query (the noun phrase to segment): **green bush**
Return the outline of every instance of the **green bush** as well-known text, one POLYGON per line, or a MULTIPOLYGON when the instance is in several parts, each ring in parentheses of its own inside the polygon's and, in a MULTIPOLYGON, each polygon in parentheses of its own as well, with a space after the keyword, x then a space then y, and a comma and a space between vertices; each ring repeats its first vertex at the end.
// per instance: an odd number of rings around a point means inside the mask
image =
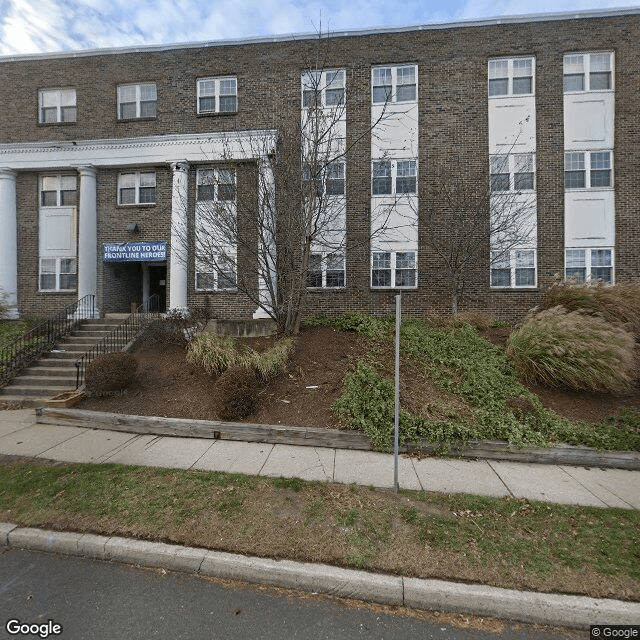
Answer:
POLYGON ((255 370, 246 367, 232 366, 221 375, 216 384, 216 390, 217 398, 213 406, 220 420, 239 420, 251 414, 257 406, 257 396, 260 386, 255 370))
POLYGON ((569 311, 562 305, 530 315, 518 330, 512 333, 508 341, 507 353, 524 379, 541 383, 554 387, 567 387, 574 390, 619 391, 627 389, 633 380, 634 354, 634 338, 620 326, 606 321, 603 317, 580 311, 569 311))
POLYGON ((130 353, 122 352, 117 352, 99 355, 87 366, 85 374, 85 384, 88 394, 99 395, 120 391, 128 387, 134 377, 138 367, 137 361, 130 353))
POLYGON ((562 306, 570 312, 580 310, 592 314, 599 314, 608 321, 632 325, 635 336, 640 338, 640 283, 620 283, 613 286, 599 282, 594 284, 578 284, 570 282, 560 282, 549 288, 543 296, 538 309, 544 310, 562 306))

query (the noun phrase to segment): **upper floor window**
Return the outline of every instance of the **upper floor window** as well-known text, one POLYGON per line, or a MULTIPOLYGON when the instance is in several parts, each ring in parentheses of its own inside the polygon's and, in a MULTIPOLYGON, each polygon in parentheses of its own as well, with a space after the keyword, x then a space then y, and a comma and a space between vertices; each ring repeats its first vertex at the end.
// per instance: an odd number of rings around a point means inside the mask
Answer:
POLYGON ((76 176, 59 176, 42 176, 40 183, 40 203, 41 207, 57 207, 76 206, 77 202, 76 176))
POLYGON ((534 58, 529 57, 527 58, 516 58, 489 60, 488 67, 488 93, 489 97, 497 96, 520 95, 534 94, 534 58))
POLYGON ((612 70, 613 72, 612 53, 608 52, 600 52, 598 53, 570 54, 564 56, 564 93, 575 92, 609 90, 613 88, 612 70))
POLYGON ((118 205, 154 204, 156 200, 156 176, 155 172, 136 172, 134 173, 123 173, 118 176, 118 205))
POLYGON ((302 104, 303 108, 327 106, 327 107, 344 105, 345 101, 345 70, 328 70, 326 71, 309 71, 302 74, 302 104))
POLYGON ((490 156, 490 186, 492 192, 519 191, 533 190, 535 187, 535 178, 534 157, 534 153, 520 153, 518 154, 498 154, 490 156))
POLYGON ((416 160, 383 160, 373 162, 372 171, 372 195, 412 194, 416 193, 417 185, 416 160))
POLYGON ((48 89, 39 91, 39 123, 49 123, 76 122, 76 89, 48 89))
POLYGON ((236 77, 221 77, 217 78, 206 78, 197 80, 197 114, 224 113, 232 113, 237 112, 237 82, 236 77))
POLYGON ((224 169, 199 169, 197 172, 197 193, 196 198, 198 202, 209 201, 233 201, 236 196, 236 179, 234 170, 224 169))
POLYGON ((217 254, 212 256, 204 263, 198 264, 196 268, 195 281, 195 289, 199 291, 233 290, 237 288, 236 263, 235 255, 217 254))
POLYGON ((417 100, 417 65, 406 65, 404 66, 374 67, 372 70, 372 102, 375 104, 394 102, 408 102, 417 100))
POLYGON ((142 84, 122 85, 118 86, 118 119, 123 120, 143 118, 156 118, 156 112, 157 95, 155 82, 147 84, 142 84))
POLYGON ((305 195, 309 195, 313 186, 315 186, 315 193, 320 199, 323 195, 332 196, 342 196, 345 192, 345 163, 340 161, 335 161, 320 169, 315 177, 311 175, 311 171, 307 166, 303 170, 303 191, 305 195))
POLYGON ((609 248, 594 248, 590 249, 576 248, 566 249, 565 256, 565 277, 574 279, 579 282, 592 281, 598 280, 607 283, 613 283, 613 250, 609 248))
POLYGON ((579 152, 566 152, 564 173, 565 179, 565 189, 606 188, 610 188, 613 184, 611 151, 581 151, 579 152))

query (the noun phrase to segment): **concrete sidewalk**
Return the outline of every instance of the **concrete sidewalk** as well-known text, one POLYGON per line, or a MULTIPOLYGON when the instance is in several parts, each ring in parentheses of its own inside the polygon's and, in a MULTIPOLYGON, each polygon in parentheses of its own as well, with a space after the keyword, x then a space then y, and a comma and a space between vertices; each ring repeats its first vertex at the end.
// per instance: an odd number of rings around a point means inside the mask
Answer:
MULTIPOLYGON (((72 427, 35 424, 34 409, 0 411, 0 454, 30 456, 69 462, 111 463, 231 472, 273 477, 287 477, 388 488, 393 488, 393 456, 381 453, 327 448, 146 435, 72 427)), ((419 458, 400 457, 399 484, 404 489, 452 493, 463 493, 496 497, 509 496, 573 505, 640 509, 640 471, 634 471, 491 461, 472 461, 442 458, 419 458)))

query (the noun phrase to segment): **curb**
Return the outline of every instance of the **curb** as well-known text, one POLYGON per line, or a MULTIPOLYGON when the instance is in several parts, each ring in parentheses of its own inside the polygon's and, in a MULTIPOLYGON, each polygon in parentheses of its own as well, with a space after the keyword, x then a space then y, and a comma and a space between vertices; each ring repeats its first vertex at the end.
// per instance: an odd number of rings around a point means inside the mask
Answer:
POLYGON ((0 548, 27 549, 158 568, 200 575, 269 585, 416 609, 446 611, 501 618, 521 622, 586 629, 595 624, 636 624, 640 618, 640 603, 578 596, 528 592, 485 586, 426 579, 407 578, 347 569, 327 565, 245 556, 190 547, 100 535, 50 531, 33 528, 23 528, 11 523, 0 523, 0 548))

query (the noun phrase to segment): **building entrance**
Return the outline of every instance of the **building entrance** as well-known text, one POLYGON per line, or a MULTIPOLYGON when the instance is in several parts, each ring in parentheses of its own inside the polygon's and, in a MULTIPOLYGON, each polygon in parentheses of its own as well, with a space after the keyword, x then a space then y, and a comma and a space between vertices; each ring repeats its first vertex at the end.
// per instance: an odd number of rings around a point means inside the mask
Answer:
MULTIPOLYGON (((143 278, 146 270, 148 277, 148 297, 143 300, 143 304, 157 295, 159 306, 158 311, 162 312, 166 312, 166 289, 167 269, 166 265, 143 265, 143 278)), ((143 283, 143 297, 144 299, 144 281, 143 283)))

